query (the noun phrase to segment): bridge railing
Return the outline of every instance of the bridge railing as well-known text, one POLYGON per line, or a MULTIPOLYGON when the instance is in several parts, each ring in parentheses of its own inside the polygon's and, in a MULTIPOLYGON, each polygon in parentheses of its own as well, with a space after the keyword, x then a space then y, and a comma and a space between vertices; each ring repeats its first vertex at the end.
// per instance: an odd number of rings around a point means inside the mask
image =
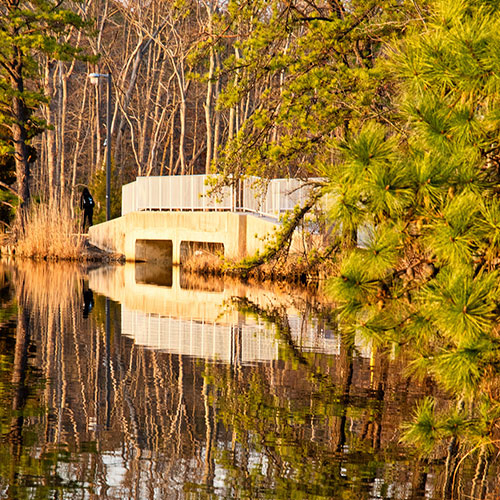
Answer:
POLYGON ((256 177, 250 177, 245 179, 241 182, 242 196, 243 201, 241 209, 267 216, 277 218, 284 213, 293 210, 297 204, 302 205, 306 200, 309 194, 311 187, 303 181, 298 179, 274 179, 266 181, 256 177))
POLYGON ((139 177, 133 182, 122 187, 122 215, 133 211, 152 210, 231 210, 233 206, 233 193, 230 187, 223 188, 220 197, 208 197, 210 189, 206 182, 208 176, 202 175, 192 175, 190 176, 161 176, 139 177))
POLYGON ((174 210, 194 211, 199 210, 232 210, 252 212, 274 218, 278 218, 284 213, 291 210, 298 204, 303 204, 309 193, 311 187, 303 181, 298 179, 280 179, 264 180, 257 177, 249 177, 241 181, 235 186, 222 188, 217 195, 210 195, 211 186, 207 183, 211 176, 203 175, 184 176, 138 177, 135 181, 122 187, 122 215, 133 211, 174 210))

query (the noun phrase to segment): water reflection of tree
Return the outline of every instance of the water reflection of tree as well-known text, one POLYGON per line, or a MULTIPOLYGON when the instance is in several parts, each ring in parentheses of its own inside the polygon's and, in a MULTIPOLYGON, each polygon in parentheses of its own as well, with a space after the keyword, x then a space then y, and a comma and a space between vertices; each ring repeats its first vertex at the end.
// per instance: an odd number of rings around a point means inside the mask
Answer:
MULTIPOLYGON (((292 383, 286 383, 280 363, 276 363, 264 370, 254 370, 250 379, 239 366, 226 367, 208 366, 206 372, 220 419, 227 428, 232 430, 234 440, 231 448, 219 455, 220 462, 227 471, 226 491, 243 491, 243 497, 293 498, 336 497, 340 491, 364 498, 377 484, 381 489, 379 498, 385 498, 384 487, 394 490, 405 475, 410 485, 405 498, 422 498, 426 495, 436 498, 487 498, 487 465, 492 455, 482 447, 479 456, 469 455, 461 443, 470 436, 473 426, 460 421, 460 408, 453 414, 443 413, 444 421, 436 425, 448 439, 444 447, 435 442, 430 456, 424 457, 413 450, 401 447, 397 442, 402 424, 407 423, 418 394, 407 394, 410 379, 403 374, 401 362, 392 361, 383 348, 373 349, 370 364, 370 390, 368 394, 360 392, 357 360, 354 354, 354 339, 344 338, 340 353, 333 366, 326 365, 314 354, 301 352, 293 341, 285 312, 275 308, 262 308, 246 300, 236 300, 240 310, 253 313, 273 324, 283 347, 282 363, 295 367, 296 377, 292 383), (306 398, 291 398, 286 393, 306 382, 309 386, 306 398), (400 407, 394 412, 394 403, 400 407)), ((413 391, 423 393, 426 386, 435 392, 435 386, 427 379, 422 387, 412 381, 413 391)), ((451 407, 446 398, 440 398, 442 408, 451 407)), ((482 425, 477 420, 474 432, 479 433, 482 425)))
POLYGON ((32 453, 32 445, 42 430, 41 417, 44 411, 42 398, 43 386, 38 370, 29 363, 32 345, 30 335, 30 307, 25 302, 25 282, 19 279, 17 289, 12 288, 8 274, 2 269, 0 279, 1 320, 0 328, 0 481, 5 498, 17 499, 29 497, 36 486, 39 490, 37 498, 48 498, 50 490, 58 490, 61 482, 54 468, 54 463, 47 454, 42 453, 37 456, 32 453))
MULTIPOLYGON (((244 299, 237 302, 241 311, 254 313, 273 324, 283 347, 282 361, 261 369, 254 369, 250 375, 242 366, 225 367, 207 366, 207 377, 210 381, 219 417, 224 425, 233 431, 233 442, 230 450, 226 450, 218 457, 228 474, 226 484, 227 492, 237 492, 240 497, 299 498, 332 497, 341 490, 346 491, 351 484, 351 474, 344 469, 358 467, 344 453, 344 447, 353 445, 347 437, 346 425, 355 408, 372 413, 375 408, 357 395, 351 395, 354 362, 352 346, 345 344, 335 366, 325 366, 316 355, 302 353, 296 346, 292 338, 286 315, 277 308, 264 309, 244 299), (306 395, 312 388, 312 395, 303 399, 289 392, 300 393, 301 388, 306 395)), ((371 474, 370 467, 361 466, 363 459, 359 460, 359 477, 375 474, 377 459, 374 457, 371 474)), ((365 435, 370 424, 366 418, 365 435)))
MULTIPOLYGON (((94 309, 88 319, 83 318, 81 289, 82 273, 74 266, 52 266, 28 263, 12 270, 15 289, 19 290, 19 301, 29 318, 29 324, 17 323, 29 336, 30 361, 28 370, 35 366, 40 369, 40 378, 49 382, 37 391, 37 405, 48 410, 29 418, 37 427, 23 453, 24 460, 42 457, 45 463, 51 459, 46 475, 41 469, 31 472, 34 491, 41 492, 45 483, 47 495, 54 497, 57 488, 61 491, 84 489, 91 498, 170 498, 182 491, 184 483, 213 474, 213 468, 203 473, 205 439, 215 441, 217 433, 207 426, 213 419, 197 361, 182 356, 145 350, 120 335, 120 307, 100 296, 96 296, 94 309), (109 307, 109 323, 107 319, 106 303, 109 307)), ((13 479, 3 475, 6 484, 14 485, 13 479)), ((25 418, 22 433, 28 432, 25 418)), ((23 385, 32 387, 32 379, 23 385)))

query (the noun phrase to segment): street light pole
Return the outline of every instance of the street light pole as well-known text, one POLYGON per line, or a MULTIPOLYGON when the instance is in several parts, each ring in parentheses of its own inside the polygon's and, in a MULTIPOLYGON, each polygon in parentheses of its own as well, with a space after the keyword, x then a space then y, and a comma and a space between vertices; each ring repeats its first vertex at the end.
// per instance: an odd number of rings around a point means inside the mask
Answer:
POLYGON ((106 146, 106 220, 109 221, 111 217, 110 197, 111 177, 111 96, 112 80, 111 73, 104 74, 96 73, 92 73, 88 75, 92 84, 97 84, 99 78, 107 78, 107 117, 106 121, 107 125, 106 146))

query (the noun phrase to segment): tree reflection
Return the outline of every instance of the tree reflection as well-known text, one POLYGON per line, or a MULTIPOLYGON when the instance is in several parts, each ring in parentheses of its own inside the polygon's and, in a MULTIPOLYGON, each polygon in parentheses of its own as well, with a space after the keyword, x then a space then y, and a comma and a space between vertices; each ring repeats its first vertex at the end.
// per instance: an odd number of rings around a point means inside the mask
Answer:
POLYGON ((241 311, 254 314, 274 325, 276 333, 283 347, 279 362, 248 373, 240 366, 206 365, 205 372, 219 419, 232 432, 233 440, 230 449, 219 450, 217 458, 226 471, 225 484, 229 496, 249 498, 338 498, 341 491, 343 498, 397 498, 413 498, 486 498, 495 482, 488 478, 488 468, 493 460, 491 433, 496 425, 489 410, 463 398, 454 403, 454 396, 440 395, 440 414, 436 413, 433 398, 417 404, 418 395, 437 390, 427 379, 421 386, 404 374, 405 355, 395 361, 381 346, 372 349, 370 363, 371 383, 368 391, 363 391, 360 376, 362 362, 355 354, 353 334, 344 337, 339 356, 327 358, 302 351, 294 344, 285 312, 275 308, 262 308, 246 300, 236 299, 236 305, 241 311), (416 450, 399 443, 402 427, 406 441, 418 446, 416 450), (407 422, 413 407, 416 418, 414 425, 407 422), (411 382, 413 394, 406 394, 411 382), (291 364, 293 372, 285 371, 291 364))
POLYGON ((29 361, 33 356, 34 347, 30 336, 31 307, 26 298, 25 282, 17 276, 17 283, 15 289, 11 286, 8 274, 2 271, 0 280, 2 284, 0 291, 2 307, 0 330, 0 423, 0 482, 4 498, 18 499, 27 498, 53 498, 55 492, 60 491, 64 483, 57 472, 57 463, 64 459, 64 454, 58 451, 40 449, 38 453, 33 453, 33 447, 42 433, 46 413, 43 401, 44 383, 40 372, 29 361))

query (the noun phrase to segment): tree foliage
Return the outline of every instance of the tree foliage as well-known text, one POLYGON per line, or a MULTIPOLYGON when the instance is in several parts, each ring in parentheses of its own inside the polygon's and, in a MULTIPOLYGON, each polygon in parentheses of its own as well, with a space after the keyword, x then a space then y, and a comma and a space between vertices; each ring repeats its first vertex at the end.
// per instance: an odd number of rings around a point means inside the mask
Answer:
POLYGON ((248 38, 237 42, 237 55, 226 60, 225 69, 229 76, 221 101, 226 107, 245 103, 246 117, 237 136, 226 147, 218 168, 228 174, 255 174, 267 177, 307 176, 323 174, 337 155, 334 145, 347 134, 352 127, 364 120, 391 113, 390 84, 375 63, 383 51, 383 44, 402 30, 413 13, 413 7, 406 1, 396 6, 390 2, 358 2, 346 4, 339 2, 253 2, 244 6, 236 1, 230 4, 248 24, 253 24, 248 38), (256 89, 263 88, 257 97, 256 89))
POLYGON ((0 124, 11 132, 8 137, 0 137, 0 146, 2 154, 12 154, 16 164, 17 191, 19 196, 25 203, 29 203, 29 192, 30 165, 32 158, 29 143, 33 136, 42 131, 47 126, 35 112, 46 99, 42 90, 37 55, 46 54, 57 59, 66 60, 79 56, 79 51, 73 48, 70 44, 62 42, 60 38, 71 27, 79 29, 84 28, 84 21, 72 10, 63 8, 62 2, 54 2, 50 0, 11 0, 0 5, 0 124))
MULTIPOLYGON (((337 148, 340 158, 330 170, 331 214, 341 225, 346 243, 339 273, 329 281, 329 290, 341 306, 345 328, 366 336, 382 345, 409 344, 414 350, 414 370, 423 374, 431 374, 460 400, 471 403, 458 412, 461 420, 490 422, 483 426, 482 442, 493 442, 500 398, 497 388, 499 355, 498 321, 499 317, 498 296, 499 165, 498 158, 499 110, 499 12, 496 3, 477 1, 451 2, 444 0, 435 3, 426 21, 418 22, 392 50, 388 59, 380 62, 380 67, 394 77, 394 103, 397 108, 396 127, 371 120, 351 129, 337 148), (479 408, 490 408, 479 417, 479 408)), ((435 414, 431 403, 425 402, 418 410, 414 428, 406 436, 413 442, 429 443, 432 437, 427 430, 435 414)), ((441 417, 442 422, 452 417, 441 417)), ((441 433, 443 439, 450 435, 441 433)))

